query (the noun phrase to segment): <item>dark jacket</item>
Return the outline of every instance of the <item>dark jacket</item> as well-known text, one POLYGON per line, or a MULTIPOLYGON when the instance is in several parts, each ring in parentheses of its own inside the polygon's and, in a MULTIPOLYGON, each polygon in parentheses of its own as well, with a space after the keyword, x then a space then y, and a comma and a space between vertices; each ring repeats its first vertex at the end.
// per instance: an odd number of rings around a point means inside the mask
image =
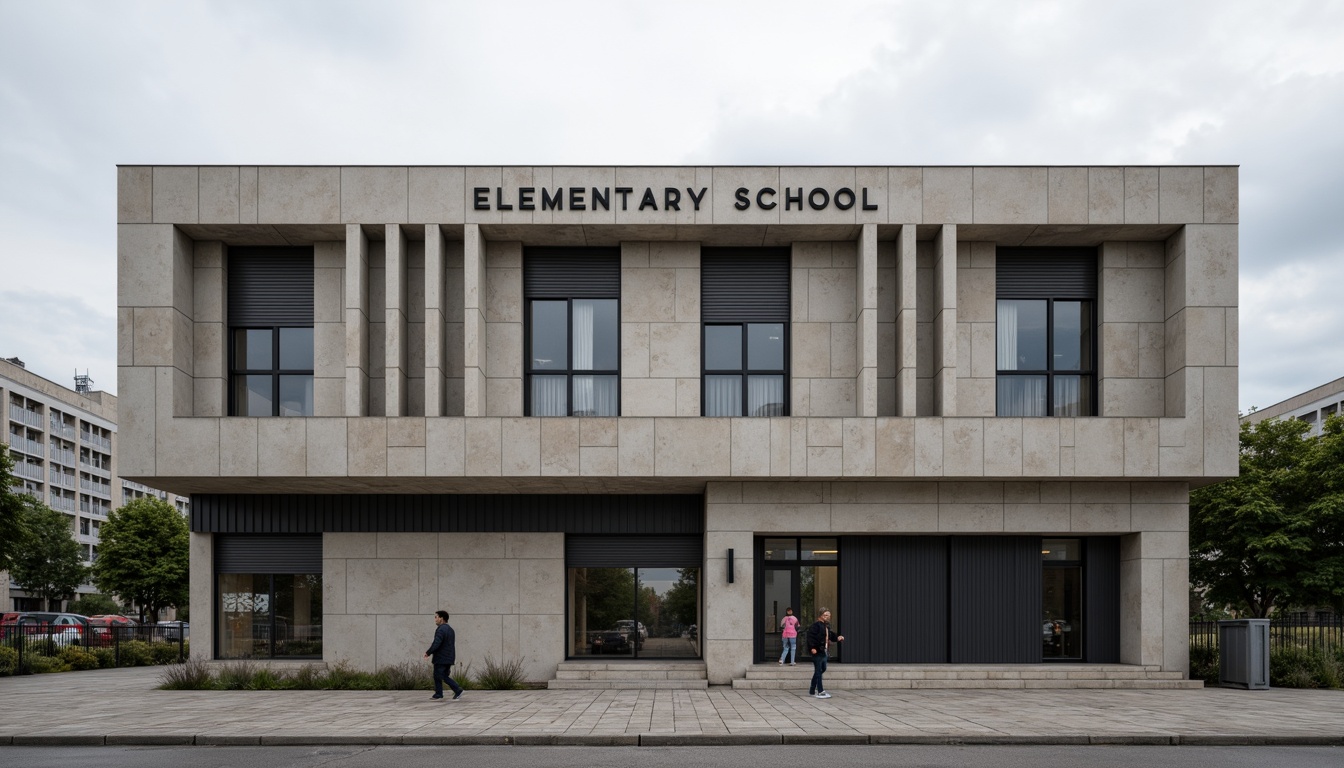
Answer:
POLYGON ((451 665, 455 663, 455 632, 449 624, 445 623, 437 626, 433 642, 426 652, 431 658, 433 663, 451 665))
POLYGON ((818 620, 806 632, 806 644, 810 655, 814 649, 818 654, 826 652, 827 641, 838 642, 838 635, 832 631, 827 623, 818 620))

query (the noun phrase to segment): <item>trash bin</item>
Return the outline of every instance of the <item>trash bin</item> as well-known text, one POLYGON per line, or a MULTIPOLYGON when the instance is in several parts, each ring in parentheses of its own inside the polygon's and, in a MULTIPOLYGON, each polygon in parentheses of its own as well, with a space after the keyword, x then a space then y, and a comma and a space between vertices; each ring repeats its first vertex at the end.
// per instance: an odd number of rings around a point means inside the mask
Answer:
POLYGON ((1269 619, 1241 619, 1237 620, 1219 621, 1219 685, 1227 687, 1237 687, 1247 689, 1266 689, 1270 688, 1269 619))

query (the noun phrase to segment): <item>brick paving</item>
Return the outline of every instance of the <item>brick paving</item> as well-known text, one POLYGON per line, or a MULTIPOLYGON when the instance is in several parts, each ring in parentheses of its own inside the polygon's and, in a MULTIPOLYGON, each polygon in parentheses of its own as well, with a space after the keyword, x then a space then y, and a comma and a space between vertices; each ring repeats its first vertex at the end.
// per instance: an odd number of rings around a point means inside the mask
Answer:
POLYGON ((298 744, 349 743, 386 744, 480 743, 485 744, 970 743, 1344 744, 1344 691, 1288 690, 1246 691, 1212 688, 1200 690, 887 690, 834 692, 834 698, 819 701, 798 691, 711 689, 619 691, 470 691, 459 701, 430 701, 428 692, 278 691, 242 692, 156 691, 159 669, 143 668, 0 678, 0 745, 45 743, 298 744))

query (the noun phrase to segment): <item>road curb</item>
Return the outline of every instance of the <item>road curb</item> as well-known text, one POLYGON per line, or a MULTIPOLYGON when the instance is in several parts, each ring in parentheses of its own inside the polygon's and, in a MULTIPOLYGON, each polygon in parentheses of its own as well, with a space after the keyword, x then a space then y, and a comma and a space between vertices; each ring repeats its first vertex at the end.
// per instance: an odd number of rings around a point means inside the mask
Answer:
POLYGON ((818 745, 956 745, 1115 746, 1119 745, 1198 746, 1344 746, 1344 734, 1178 734, 1148 733, 1083 735, 1077 734, 796 734, 761 733, 741 734, 682 734, 660 733, 567 735, 563 734, 473 735, 313 735, 279 734, 253 736, 208 734, 121 733, 104 735, 68 734, 0 735, 0 746, 358 746, 543 746, 626 747, 818 745))

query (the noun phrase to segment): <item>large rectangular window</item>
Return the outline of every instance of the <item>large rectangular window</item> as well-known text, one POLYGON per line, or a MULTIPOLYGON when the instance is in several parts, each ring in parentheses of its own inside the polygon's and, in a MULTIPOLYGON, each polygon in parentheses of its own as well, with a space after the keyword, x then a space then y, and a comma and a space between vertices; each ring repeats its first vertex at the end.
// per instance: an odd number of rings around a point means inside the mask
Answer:
POLYGON ((702 415, 712 417, 763 417, 788 415, 790 254, 786 249, 703 249, 702 254, 702 344, 703 354, 702 415))
POLYGON ((525 346, 526 414, 533 416, 619 416, 620 320, 620 271, 619 252, 613 249, 529 249, 524 258, 524 290, 526 305, 526 342, 525 346))
POLYGON ((230 373, 229 414, 236 416, 312 416, 313 408, 314 347, 313 342, 313 261, 311 248, 242 248, 229 251, 228 270, 229 369, 230 373))
POLYGON ((997 416, 1047 417, 1095 416, 1095 335, 1096 255, 1094 249, 1003 249, 998 250, 996 326, 997 416))

